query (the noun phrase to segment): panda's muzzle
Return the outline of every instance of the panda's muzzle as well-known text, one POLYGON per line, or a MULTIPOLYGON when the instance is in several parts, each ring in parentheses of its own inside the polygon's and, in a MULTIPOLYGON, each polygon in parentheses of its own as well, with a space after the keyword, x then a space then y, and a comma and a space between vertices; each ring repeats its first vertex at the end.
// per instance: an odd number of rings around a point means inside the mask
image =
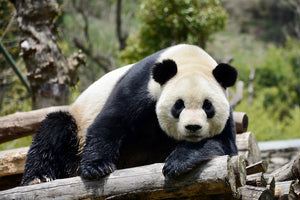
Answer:
POLYGON ((191 132, 192 133, 196 132, 202 128, 200 125, 187 125, 186 124, 185 129, 189 131, 187 132, 191 132))

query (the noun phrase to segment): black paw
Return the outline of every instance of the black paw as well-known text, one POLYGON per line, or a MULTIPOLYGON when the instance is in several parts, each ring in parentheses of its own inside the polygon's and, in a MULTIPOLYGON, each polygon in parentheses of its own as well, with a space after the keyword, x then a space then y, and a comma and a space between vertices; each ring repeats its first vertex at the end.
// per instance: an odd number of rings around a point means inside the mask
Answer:
POLYGON ((103 162, 97 163, 99 162, 95 162, 91 163, 82 163, 79 169, 79 174, 82 178, 92 180, 98 180, 107 175, 111 173, 115 170, 115 166, 113 163, 109 162, 103 162))
POLYGON ((180 159, 180 157, 169 156, 166 160, 162 171, 165 177, 168 178, 174 178, 179 176, 191 170, 195 165, 191 162, 190 162, 185 159, 180 159))
POLYGON ((164 166, 162 171, 165 177, 170 178, 174 178, 180 176, 180 175, 185 173, 191 170, 192 168, 191 166, 190 168, 183 164, 178 162, 166 162, 164 166))

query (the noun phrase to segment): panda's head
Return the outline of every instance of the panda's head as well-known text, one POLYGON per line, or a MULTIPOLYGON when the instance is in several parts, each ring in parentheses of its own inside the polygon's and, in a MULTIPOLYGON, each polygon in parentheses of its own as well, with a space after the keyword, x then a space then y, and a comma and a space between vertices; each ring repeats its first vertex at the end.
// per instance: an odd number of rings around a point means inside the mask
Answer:
POLYGON ((222 132, 230 115, 230 106, 225 93, 226 88, 233 85, 237 78, 237 73, 236 69, 227 64, 219 64, 214 68, 210 69, 206 69, 196 64, 181 66, 171 59, 167 59, 160 62, 156 63, 152 69, 152 77, 154 81, 160 85, 160 91, 157 97, 156 112, 160 126, 169 136, 178 140, 183 140, 193 142, 197 142, 205 138, 211 137, 222 132))

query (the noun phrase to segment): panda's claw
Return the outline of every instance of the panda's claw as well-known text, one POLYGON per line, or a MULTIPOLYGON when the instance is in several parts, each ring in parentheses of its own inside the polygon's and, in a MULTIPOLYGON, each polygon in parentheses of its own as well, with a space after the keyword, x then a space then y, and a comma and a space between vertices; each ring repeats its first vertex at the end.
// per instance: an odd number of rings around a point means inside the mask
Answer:
POLYGON ((177 177, 189 171, 193 168, 189 163, 183 162, 182 161, 180 162, 174 159, 167 159, 164 166, 162 171, 163 173, 166 178, 170 178, 172 179, 177 177))
POLYGON ((111 174, 114 170, 110 167, 112 166, 108 166, 110 171, 111 174))
POLYGON ((107 175, 113 172, 115 168, 113 164, 111 163, 101 163, 100 165, 96 165, 94 164, 89 166, 85 165, 82 165, 80 168, 79 172, 80 176, 86 179, 94 180, 98 180, 107 175))

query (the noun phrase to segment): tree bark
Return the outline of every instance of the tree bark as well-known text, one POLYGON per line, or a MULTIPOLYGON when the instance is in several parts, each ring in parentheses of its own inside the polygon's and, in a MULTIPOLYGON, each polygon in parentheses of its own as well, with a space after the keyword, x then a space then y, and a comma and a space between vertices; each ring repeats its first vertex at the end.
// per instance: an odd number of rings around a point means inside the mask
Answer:
POLYGON ((246 182, 247 185, 249 185, 261 187, 266 187, 267 185, 267 183, 262 172, 258 172, 260 173, 250 174, 252 175, 247 175, 246 182))
POLYGON ((243 155, 246 160, 247 164, 249 165, 259 161, 261 161, 261 156, 260 149, 259 149, 257 141, 253 133, 251 132, 245 132, 247 133, 237 134, 236 137, 236 143, 239 151, 239 155, 243 155))
POLYGON ((50 107, 37 110, 35 110, 27 112, 22 112, 16 113, 2 117, 0 117, 0 143, 1 143, 22 137, 34 134, 36 132, 39 127, 41 122, 45 117, 48 114, 52 112, 59 111, 67 111, 69 107, 67 106, 57 106, 55 107, 50 107))
POLYGON ((28 74, 27 74, 32 93, 32 103, 33 109, 56 105, 62 105, 69 104, 69 86, 73 86, 77 83, 78 79, 76 75, 77 66, 69 66, 67 60, 63 55, 59 47, 57 46, 54 31, 54 21, 59 13, 59 8, 57 2, 54 0, 11 0, 17 11, 17 18, 21 32, 20 41, 20 46, 22 51, 22 55, 25 62, 28 74))
POLYGON ((300 152, 296 158, 280 168, 274 171, 270 174, 265 177, 274 177, 276 182, 278 181, 279 182, 292 180, 296 180, 296 179, 300 180, 300 152))
POLYGON ((24 172, 24 168, 26 159, 26 156, 28 151, 28 147, 25 147, 21 148, 12 150, 0 151, 0 177, 18 174, 22 174, 24 172))
POLYGON ((298 198, 295 192, 293 187, 294 181, 286 181, 282 182, 276 182, 275 191, 275 199, 282 200, 297 200, 298 198))
POLYGON ((266 172, 268 167, 268 163, 266 161, 262 160, 258 162, 257 162, 246 167, 247 175, 249 175, 261 172, 265 173, 266 172))
POLYGON ((240 200, 273 200, 274 198, 274 192, 270 189, 266 187, 258 187, 247 185, 240 188, 239 189, 241 196, 240 200))
POLYGON ((127 34, 123 34, 122 29, 122 0, 117 0, 116 15, 116 31, 119 42, 119 50, 124 50, 126 48, 126 44, 127 34))
POLYGON ((236 191, 235 178, 231 162, 228 156, 220 156, 198 166, 198 168, 183 176, 175 180, 166 180, 162 173, 163 164, 161 163, 139 167, 117 170, 115 172, 99 181, 90 181, 84 180, 78 177, 56 180, 51 182, 28 186, 15 188, 0 192, 0 199, 31 199, 35 198, 44 199, 51 199, 57 197, 61 199, 87 199, 91 198, 104 199, 108 198, 113 199, 169 199, 189 197, 205 195, 226 194, 234 195, 236 191))
POLYGON ((246 164, 244 159, 243 156, 235 156, 231 157, 231 162, 233 163, 233 167, 236 178, 236 186, 239 187, 244 186, 246 183, 246 178, 247 174, 246 169, 246 164))

